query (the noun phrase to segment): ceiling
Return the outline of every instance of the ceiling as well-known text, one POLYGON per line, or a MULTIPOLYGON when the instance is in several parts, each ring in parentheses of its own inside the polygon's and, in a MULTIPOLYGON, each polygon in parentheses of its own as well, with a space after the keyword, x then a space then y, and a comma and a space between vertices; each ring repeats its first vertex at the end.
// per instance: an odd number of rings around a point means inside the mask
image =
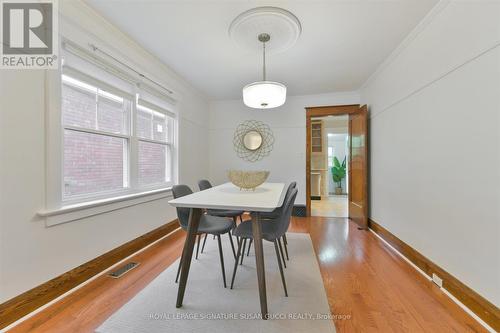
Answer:
POLYGON ((302 33, 295 45, 284 52, 271 54, 266 58, 268 79, 281 82, 287 86, 289 95, 298 95, 357 90, 385 59, 439 0, 341 0, 319 1, 292 0, 288 1, 208 0, 147 0, 129 0, 125 1, 111 0, 86 0, 87 3, 183 77, 210 99, 215 100, 240 98, 242 87, 251 82, 261 80, 261 54, 240 48, 229 36, 228 28, 234 18, 244 11, 259 6, 276 6, 288 10, 297 16, 302 26, 302 33))

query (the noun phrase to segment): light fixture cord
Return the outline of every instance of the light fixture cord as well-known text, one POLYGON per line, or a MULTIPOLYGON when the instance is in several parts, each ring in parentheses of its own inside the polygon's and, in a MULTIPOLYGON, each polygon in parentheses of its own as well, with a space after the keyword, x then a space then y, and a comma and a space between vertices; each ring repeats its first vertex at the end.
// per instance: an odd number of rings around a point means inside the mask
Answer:
POLYGON ((263 81, 266 81, 266 65, 265 48, 265 43, 267 42, 263 42, 263 81))

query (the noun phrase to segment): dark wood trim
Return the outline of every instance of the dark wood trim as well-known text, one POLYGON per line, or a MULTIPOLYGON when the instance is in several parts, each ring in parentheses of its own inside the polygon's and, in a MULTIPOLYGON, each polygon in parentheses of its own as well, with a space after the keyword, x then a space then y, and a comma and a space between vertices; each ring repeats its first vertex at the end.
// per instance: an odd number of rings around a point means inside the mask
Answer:
POLYGON ((309 107, 305 107, 306 111, 306 215, 311 217, 311 198, 310 200, 311 192, 310 188, 311 180, 310 174, 311 172, 311 117, 319 117, 331 115, 344 115, 354 113, 359 111, 360 105, 358 104, 352 104, 350 105, 326 106, 309 107))
POLYGON ((94 259, 83 264, 48 281, 5 302, 0 305, 0 329, 7 326, 72 289, 118 262, 138 251, 148 245, 172 232, 179 228, 179 223, 176 219, 122 245, 94 259))
POLYGON ((311 144, 312 146, 311 137, 311 118, 308 114, 308 110, 306 108, 306 216, 311 216, 311 202, 310 198, 311 194, 311 149, 312 151, 311 144))
POLYGON ((472 311, 485 322, 495 330, 500 331, 500 309, 460 281, 455 277, 430 260, 394 235, 389 231, 371 219, 369 219, 369 227, 377 234, 424 272, 431 278, 434 272, 443 280, 443 288, 455 297, 472 311))
POLYGON ((353 104, 349 105, 328 106, 308 107, 305 108, 307 113, 310 117, 318 117, 332 115, 342 115, 354 113, 359 111, 360 104, 353 104))

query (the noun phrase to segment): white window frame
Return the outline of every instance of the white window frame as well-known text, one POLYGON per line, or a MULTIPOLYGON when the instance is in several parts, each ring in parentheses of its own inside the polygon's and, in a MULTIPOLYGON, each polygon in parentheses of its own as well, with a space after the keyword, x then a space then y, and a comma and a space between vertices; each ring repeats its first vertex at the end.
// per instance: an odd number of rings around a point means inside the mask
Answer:
MULTIPOLYGON (((130 109, 128 124, 129 123, 128 134, 123 134, 88 128, 77 126, 62 124, 63 129, 62 146, 62 153, 63 168, 61 176, 62 191, 61 200, 64 206, 65 205, 77 203, 116 196, 123 195, 130 192, 130 167, 133 162, 130 158, 131 152, 132 130, 132 116, 135 100, 132 95, 129 98, 131 104, 130 109), (67 130, 90 134, 92 134, 118 138, 126 140, 126 147, 123 152, 124 158, 123 162, 124 166, 123 182, 124 187, 120 189, 97 192, 77 195, 73 195, 69 197, 64 197, 65 188, 64 173, 64 131, 67 130)), ((98 82, 96 79, 90 80, 80 76, 74 71, 68 74, 61 72, 61 84, 60 88, 62 89, 63 81, 62 76, 65 75, 84 83, 93 84, 96 89, 105 91, 109 93, 113 93, 114 88, 108 89, 106 84, 98 82)), ((98 126, 97 111, 96 109, 96 126, 98 126)), ((63 111, 61 107, 61 117, 63 117, 63 111)))
MULTIPOLYGON (((155 189, 167 186, 170 187, 174 185, 175 176, 174 175, 174 144, 175 140, 174 139, 176 131, 176 118, 174 113, 164 107, 161 107, 140 98, 140 93, 138 93, 134 109, 133 125, 134 133, 133 139, 137 145, 135 151, 138 155, 139 149, 139 143, 144 142, 163 145, 163 146, 167 147, 168 152, 166 158, 167 159, 166 164, 170 172, 170 180, 160 183, 152 184, 141 186, 137 183, 139 182, 138 169, 136 176, 132 178, 136 181, 135 187, 139 188, 148 189, 155 189), (148 110, 148 111, 160 113, 169 120, 167 131, 168 135, 165 141, 139 137, 137 134, 137 112, 140 107, 148 110)), ((139 159, 137 155, 135 166, 138 168, 139 164, 139 159)), ((151 130, 153 134, 153 122, 151 130)), ((151 118, 153 121, 153 112, 151 118)))
MULTIPOLYGON (((141 89, 138 85, 134 85, 134 99, 131 104, 129 130, 127 135, 63 125, 62 100, 62 67, 61 63, 58 70, 45 71, 46 111, 45 117, 46 127, 46 194, 45 207, 38 212, 39 216, 46 218, 46 225, 50 226, 75 220, 109 211, 171 196, 171 186, 178 182, 178 133, 179 119, 176 99, 169 96, 165 98, 166 103, 172 107, 162 107, 161 109, 167 111, 166 115, 171 118, 171 139, 168 143, 151 139, 151 142, 165 144, 170 147, 170 182, 140 187, 138 185, 138 145, 139 139, 136 135, 137 97, 141 89), (64 129, 76 130, 89 133, 100 134, 128 139, 127 169, 128 187, 117 191, 100 192, 93 194, 77 196, 66 199, 64 197, 64 129)), ((82 40, 77 43, 83 45, 89 45, 89 40, 82 40)), ((150 141, 141 138, 140 140, 150 141)), ((65 40, 61 38, 61 43, 65 40)))

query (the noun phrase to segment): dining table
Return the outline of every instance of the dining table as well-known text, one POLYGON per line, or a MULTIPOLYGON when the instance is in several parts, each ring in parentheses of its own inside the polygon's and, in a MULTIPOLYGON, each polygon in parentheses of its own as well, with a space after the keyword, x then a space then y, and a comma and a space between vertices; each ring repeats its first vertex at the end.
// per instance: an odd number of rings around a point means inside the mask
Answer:
POLYGON ((182 307, 194 247, 199 223, 201 217, 205 209, 215 209, 245 211, 251 213, 253 240, 255 255, 258 286, 262 319, 267 319, 268 315, 265 274, 264 256, 263 251, 261 219, 260 213, 265 212, 271 212, 283 204, 286 191, 286 183, 276 183, 266 182, 252 190, 241 189, 230 182, 168 201, 173 207, 190 208, 188 227, 181 260, 181 270, 176 303, 177 308, 182 307))

